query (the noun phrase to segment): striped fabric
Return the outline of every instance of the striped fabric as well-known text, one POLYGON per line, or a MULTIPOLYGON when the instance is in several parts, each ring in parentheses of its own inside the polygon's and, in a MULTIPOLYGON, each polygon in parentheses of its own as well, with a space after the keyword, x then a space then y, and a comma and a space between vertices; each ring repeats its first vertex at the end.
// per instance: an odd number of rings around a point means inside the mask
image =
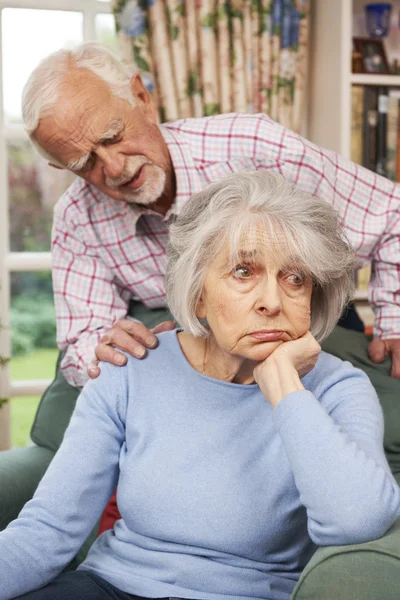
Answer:
POLYGON ((373 268, 369 296, 375 312, 375 335, 384 339, 400 338, 400 188, 391 182, 327 150, 323 150, 273 121, 264 114, 252 115, 234 113, 198 119, 189 119, 166 123, 160 126, 171 156, 176 175, 177 191, 175 203, 165 217, 151 211, 111 199, 83 180, 78 179, 59 200, 55 208, 52 242, 53 281, 57 319, 57 335, 59 348, 67 351, 62 364, 64 375, 71 384, 80 387, 87 381, 86 367, 101 336, 116 321, 126 316, 128 303, 132 296, 138 297, 148 308, 162 307, 165 303, 164 279, 169 220, 193 194, 230 173, 243 170, 266 169, 279 173, 302 188, 330 202, 338 212, 347 235, 359 258, 361 266, 372 261, 373 268))

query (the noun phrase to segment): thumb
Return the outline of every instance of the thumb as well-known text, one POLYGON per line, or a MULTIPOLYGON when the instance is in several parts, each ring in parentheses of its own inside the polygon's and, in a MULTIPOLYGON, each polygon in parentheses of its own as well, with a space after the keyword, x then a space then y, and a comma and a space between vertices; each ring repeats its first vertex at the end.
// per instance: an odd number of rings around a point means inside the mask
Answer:
POLYGON ((175 328, 175 324, 173 320, 169 320, 163 322, 151 329, 152 333, 160 333, 162 332, 171 330, 175 328))
POLYGON ((369 344, 368 349, 368 353, 370 358, 373 362, 378 363, 382 362, 385 358, 386 353, 386 349, 384 340, 374 339, 369 344))

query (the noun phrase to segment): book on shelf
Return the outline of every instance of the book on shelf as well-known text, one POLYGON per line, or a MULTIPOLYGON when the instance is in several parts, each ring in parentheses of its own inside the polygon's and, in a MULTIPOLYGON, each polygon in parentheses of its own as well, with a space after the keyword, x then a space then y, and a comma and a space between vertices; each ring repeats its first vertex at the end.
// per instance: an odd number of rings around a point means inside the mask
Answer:
POLYGON ((371 265, 369 264, 359 269, 358 270, 356 274, 356 286, 358 291, 367 291, 371 275, 371 265))
POLYGON ((387 177, 387 125, 388 103, 388 87, 378 86, 377 101, 377 117, 376 140, 376 172, 380 175, 387 177))
POLYGON ((352 86, 351 109, 351 160, 358 164, 363 164, 363 110, 364 104, 363 97, 364 91, 362 86, 352 86))
POLYGON ((394 89, 389 91, 388 100, 387 131, 387 160, 386 165, 388 178, 393 181, 398 181, 397 172, 397 158, 398 140, 400 124, 399 119, 399 111, 400 89, 394 89))
POLYGON ((369 86, 353 85, 352 89, 351 108, 351 160, 391 180, 400 182, 400 88, 390 88, 386 86, 369 86))
POLYGON ((377 88, 365 86, 364 91, 363 124, 363 136, 362 165, 371 170, 376 171, 377 155, 377 136, 378 114, 378 97, 377 88))

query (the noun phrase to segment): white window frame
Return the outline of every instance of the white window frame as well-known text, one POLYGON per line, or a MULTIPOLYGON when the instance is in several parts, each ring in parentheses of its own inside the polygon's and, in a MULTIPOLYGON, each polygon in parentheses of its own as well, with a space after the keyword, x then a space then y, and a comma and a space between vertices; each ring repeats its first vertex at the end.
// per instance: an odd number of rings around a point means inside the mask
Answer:
MULTIPOLYGON (((7 142, 27 138, 22 126, 7 126, 4 121, 3 85, 2 70, 3 61, 2 50, 2 11, 6 8, 15 8, 74 11, 83 13, 83 41, 96 40, 95 20, 97 14, 112 12, 111 3, 106 3, 99 0, 11 0, 7 2, 0 0, 0 322, 2 327, 0 331, 0 356, 11 357, 10 306, 10 273, 20 271, 34 271, 51 270, 51 263, 50 252, 9 252, 9 214, 8 207, 9 203, 7 161, 7 142)), ((0 398, 7 398, 11 400, 0 407, 0 451, 11 447, 10 426, 10 405, 12 397, 25 396, 33 396, 42 394, 51 380, 31 380, 11 382, 8 366, 0 370, 0 398)))

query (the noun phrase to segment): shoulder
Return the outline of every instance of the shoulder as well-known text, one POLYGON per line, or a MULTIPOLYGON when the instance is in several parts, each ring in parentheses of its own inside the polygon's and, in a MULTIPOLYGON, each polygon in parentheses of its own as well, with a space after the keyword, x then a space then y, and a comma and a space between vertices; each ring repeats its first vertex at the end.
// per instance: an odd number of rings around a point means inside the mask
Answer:
MULTIPOLYGON (((148 376, 150 372, 154 375, 157 371, 160 376, 167 374, 173 374, 185 360, 177 339, 177 329, 156 334, 158 341, 158 345, 153 349, 148 349, 144 358, 139 359, 131 355, 123 350, 119 349, 127 358, 126 364, 122 367, 115 367, 109 364, 105 365, 107 371, 117 369, 122 373, 125 381, 135 381, 142 376, 148 376)), ((103 363, 100 363, 100 368, 102 368, 103 363)))
POLYGON ((87 215, 90 208, 99 198, 100 192, 93 186, 81 178, 77 178, 69 187, 60 198, 55 205, 54 210, 54 217, 69 222, 78 222, 87 215))
POLYGON ((68 236, 83 242, 88 239, 92 240, 94 248, 98 246, 100 241, 105 239, 107 235, 112 236, 116 227, 123 225, 126 221, 125 217, 128 210, 127 205, 108 196, 81 178, 77 178, 74 182, 59 199, 54 208, 53 233, 53 241, 68 236))
POLYGON ((255 158, 260 152, 260 145, 266 144, 273 149, 276 145, 282 142, 282 136, 287 130, 264 114, 230 113, 195 119, 185 119, 169 123, 162 126, 165 131, 175 131, 184 135, 186 141, 192 148, 193 156, 197 159, 218 161, 224 159, 228 156, 233 157, 243 157, 243 154, 250 158, 255 158))
POLYGON ((63 194, 55 205, 54 210, 54 218, 69 223, 81 224, 91 222, 101 217, 109 218, 123 212, 125 208, 123 204, 106 195, 94 186, 83 179, 78 177, 63 194))

